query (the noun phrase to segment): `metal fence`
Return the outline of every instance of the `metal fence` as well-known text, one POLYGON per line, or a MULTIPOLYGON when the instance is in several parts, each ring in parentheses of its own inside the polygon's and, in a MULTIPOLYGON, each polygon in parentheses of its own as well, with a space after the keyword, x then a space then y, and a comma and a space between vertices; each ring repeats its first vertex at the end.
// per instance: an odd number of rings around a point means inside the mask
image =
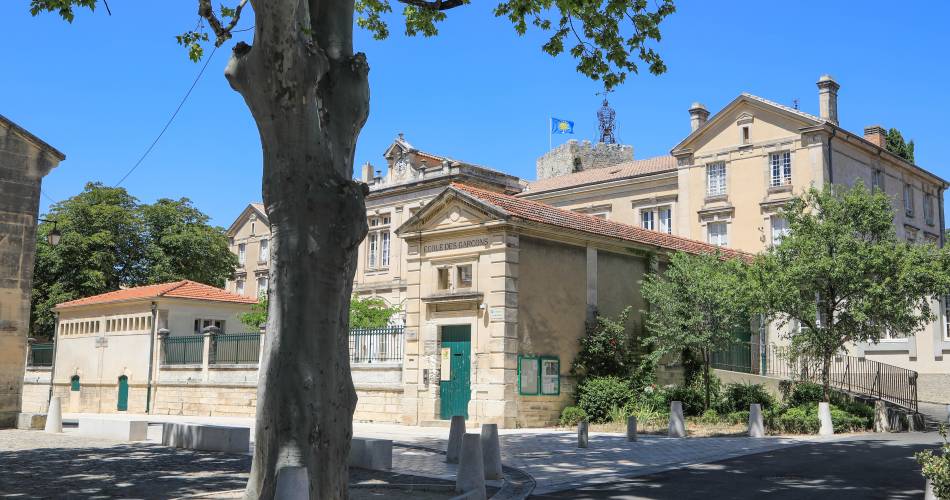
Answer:
POLYGON ((162 341, 163 345, 162 365, 179 365, 202 364, 203 360, 204 335, 190 335, 188 336, 167 336, 162 341))
POLYGON ((401 362, 404 354, 404 327, 389 327, 391 328, 368 329, 351 329, 349 337, 350 362, 355 363, 401 362))
POLYGON ((53 363, 53 348, 54 344, 50 343, 44 343, 42 344, 30 344, 27 365, 31 367, 51 367, 53 363))
POLYGON ((752 347, 750 342, 735 342, 720 350, 711 353, 710 367, 718 369, 748 373, 753 373, 752 352, 752 347))
POLYGON ((257 364, 259 361, 261 337, 260 333, 240 333, 236 334, 227 334, 215 335, 211 337, 210 356, 209 364, 257 364))

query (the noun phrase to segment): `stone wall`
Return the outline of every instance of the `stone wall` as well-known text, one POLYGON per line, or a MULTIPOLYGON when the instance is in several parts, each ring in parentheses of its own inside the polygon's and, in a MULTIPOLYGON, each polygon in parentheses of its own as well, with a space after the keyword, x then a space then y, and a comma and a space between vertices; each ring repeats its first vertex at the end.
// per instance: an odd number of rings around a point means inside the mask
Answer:
POLYGON ((918 398, 920 401, 944 404, 950 404, 950 374, 928 373, 920 373, 918 376, 918 398))
POLYGON ((538 180, 554 177, 584 170, 607 167, 633 160, 633 146, 628 145, 599 143, 593 144, 589 141, 579 142, 575 140, 570 140, 539 157, 536 162, 536 174, 538 180))
POLYGON ((29 330, 31 293, 36 241, 36 227, 42 178, 63 159, 63 155, 0 115, 0 217, 0 428, 14 426, 20 409, 27 350, 26 338, 29 330))

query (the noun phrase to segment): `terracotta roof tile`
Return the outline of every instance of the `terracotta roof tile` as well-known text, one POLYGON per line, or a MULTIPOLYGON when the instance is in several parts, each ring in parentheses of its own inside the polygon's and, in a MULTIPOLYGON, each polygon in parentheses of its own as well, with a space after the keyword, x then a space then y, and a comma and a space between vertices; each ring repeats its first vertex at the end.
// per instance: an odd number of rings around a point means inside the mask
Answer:
POLYGON ((163 297, 169 297, 211 301, 238 303, 256 303, 257 299, 234 294, 218 288, 188 280, 183 280, 177 282, 149 285, 114 291, 61 303, 56 306, 57 308, 72 307, 78 306, 163 297))
POLYGON ((640 160, 635 160, 618 164, 610 167, 602 167, 530 182, 521 196, 529 196, 537 193, 589 184, 610 181, 675 170, 677 166, 676 158, 672 156, 661 156, 640 160))
POLYGON ((696 254, 707 254, 719 251, 726 257, 739 257, 750 260, 752 254, 725 247, 720 247, 707 243, 612 221, 555 207, 542 203, 517 197, 484 190, 453 182, 452 188, 499 209, 510 215, 526 220, 593 234, 610 237, 656 247, 696 254))

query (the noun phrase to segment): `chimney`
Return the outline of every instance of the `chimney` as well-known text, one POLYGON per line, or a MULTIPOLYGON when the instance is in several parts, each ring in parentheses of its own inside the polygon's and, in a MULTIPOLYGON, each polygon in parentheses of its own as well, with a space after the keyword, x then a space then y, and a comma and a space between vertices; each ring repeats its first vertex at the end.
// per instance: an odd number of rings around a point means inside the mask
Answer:
POLYGON ((819 89, 819 102, 820 118, 833 124, 838 126, 837 99, 837 95, 840 85, 829 75, 825 74, 820 77, 817 85, 819 89))
POLYGON ((373 167, 371 163, 367 162, 368 163, 363 164, 361 168, 361 174, 360 178, 362 182, 372 184, 373 180, 373 171, 374 173, 373 167))
POLYGON ((872 125, 864 129, 864 138, 868 141, 879 147, 884 148, 886 147, 886 133, 884 128, 879 125, 872 125))
POLYGON ((709 115, 709 112, 702 103, 694 102, 691 106, 689 110, 691 128, 691 132, 695 131, 706 123, 709 115))

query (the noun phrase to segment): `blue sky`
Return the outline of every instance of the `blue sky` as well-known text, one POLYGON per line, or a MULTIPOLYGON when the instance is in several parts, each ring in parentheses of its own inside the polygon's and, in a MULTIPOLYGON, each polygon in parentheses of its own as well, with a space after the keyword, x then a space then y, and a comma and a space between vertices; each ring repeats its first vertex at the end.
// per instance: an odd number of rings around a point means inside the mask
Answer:
MULTIPOLYGON (((797 98, 803 111, 817 113, 817 77, 829 72, 840 82, 839 115, 843 127, 858 133, 872 123, 900 129, 916 142, 918 164, 950 180, 950 166, 943 155, 950 115, 948 48, 945 20, 950 16, 950 2, 910 3, 897 8, 893 2, 761 1, 683 1, 662 27, 664 38, 657 48, 670 68, 665 76, 636 75, 610 97, 619 122, 619 139, 634 146, 637 159, 664 154, 689 132, 688 106, 700 100, 714 113, 743 91, 790 105, 797 98)), ((4 62, 0 70, 0 112, 66 153, 68 159, 45 179, 42 206, 78 193, 86 181, 118 182, 156 136, 200 69, 176 44, 173 36, 195 26, 195 0, 173 0, 156 9, 154 2, 110 0, 113 15, 81 13, 71 26, 52 15, 29 17, 27 0, 0 1, 0 33, 4 34, 4 62)), ((450 12, 438 38, 406 38, 394 24, 392 38, 379 42, 358 31, 357 49, 366 52, 371 66, 371 114, 360 138, 355 164, 384 165, 381 154, 399 131, 419 149, 497 168, 532 180, 535 159, 548 148, 547 123, 549 115, 574 120, 577 139, 595 138, 599 85, 577 74, 571 57, 552 58, 539 50, 545 39, 535 33, 519 38, 508 21, 491 16, 492 0, 480 0, 450 12)), ((163 197, 189 197, 219 225, 228 226, 248 202, 260 200, 261 156, 257 132, 241 97, 230 89, 222 75, 229 50, 220 50, 174 123, 152 153, 122 185, 144 202, 163 197)))

